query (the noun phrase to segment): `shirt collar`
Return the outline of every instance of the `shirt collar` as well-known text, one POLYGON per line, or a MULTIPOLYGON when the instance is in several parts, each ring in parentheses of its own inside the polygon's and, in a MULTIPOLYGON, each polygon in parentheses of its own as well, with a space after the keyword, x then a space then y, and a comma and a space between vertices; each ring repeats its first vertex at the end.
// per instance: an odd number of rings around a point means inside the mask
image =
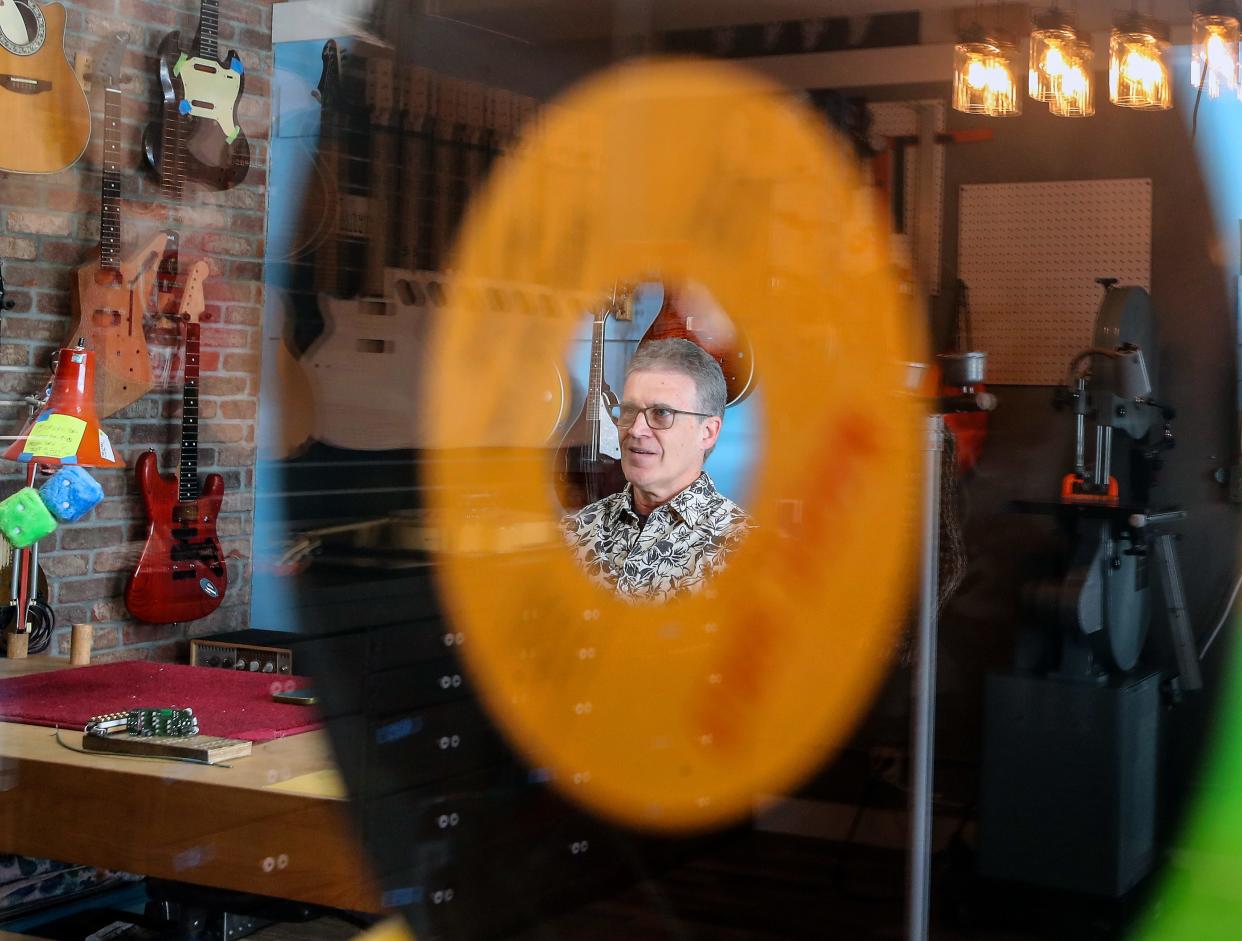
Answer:
MULTIPOLYGON (((686 525, 692 528, 697 526, 709 500, 716 492, 713 481, 704 470, 695 481, 665 504, 669 508, 679 516, 686 525)), ((615 523, 622 513, 627 513, 637 521, 638 515, 633 502, 632 484, 627 483, 625 489, 617 495, 609 511, 608 518, 609 523, 615 523)))

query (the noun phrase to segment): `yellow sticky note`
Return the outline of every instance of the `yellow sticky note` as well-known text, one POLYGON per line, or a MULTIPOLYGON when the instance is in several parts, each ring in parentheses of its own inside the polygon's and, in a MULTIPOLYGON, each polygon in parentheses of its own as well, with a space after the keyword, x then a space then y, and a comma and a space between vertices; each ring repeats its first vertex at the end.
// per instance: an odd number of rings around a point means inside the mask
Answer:
POLYGON ((43 457, 62 458, 75 454, 88 424, 83 420, 72 416, 60 414, 52 414, 47 418, 35 423, 28 436, 23 452, 34 457, 43 457))

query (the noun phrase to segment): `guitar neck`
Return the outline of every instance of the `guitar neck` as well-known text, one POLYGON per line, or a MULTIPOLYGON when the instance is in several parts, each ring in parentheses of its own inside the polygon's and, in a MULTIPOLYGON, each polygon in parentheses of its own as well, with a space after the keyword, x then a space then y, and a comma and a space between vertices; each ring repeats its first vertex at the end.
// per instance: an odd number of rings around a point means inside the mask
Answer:
POLYGON ((120 264, 121 240, 120 203, 121 180, 120 169, 122 92, 111 84, 106 89, 104 99, 104 138, 100 233, 100 268, 119 272, 120 264))
POLYGON ((200 57, 215 61, 219 61, 218 46, 219 18, 219 7, 218 0, 201 0, 199 27, 197 48, 200 57))
POLYGON ((162 127, 162 137, 158 171, 160 180, 161 194, 165 200, 174 206, 179 206, 182 198, 185 172, 184 126, 178 103, 175 100, 165 105, 162 127))
POLYGON ((200 494, 198 474, 199 387, 199 325, 193 321, 186 326, 182 421, 179 478, 179 501, 185 502, 198 500, 200 494))
POLYGON ((604 345, 604 338, 606 318, 597 318, 593 325, 590 371, 589 375, 586 408, 586 418, 592 429, 592 457, 598 457, 597 451, 599 438, 598 430, 600 421, 600 401, 602 396, 604 345))

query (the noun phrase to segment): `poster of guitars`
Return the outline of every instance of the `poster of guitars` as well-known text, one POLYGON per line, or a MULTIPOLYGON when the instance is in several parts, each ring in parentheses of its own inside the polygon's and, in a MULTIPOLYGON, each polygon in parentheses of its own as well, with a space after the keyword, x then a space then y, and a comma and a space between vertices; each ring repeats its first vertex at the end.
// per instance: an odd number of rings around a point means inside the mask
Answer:
POLYGON ((8 0, 0 6, 0 126, 6 130, 0 137, 0 171, 35 174, 53 173, 66 169, 77 161, 87 147, 91 123, 87 98, 65 55, 64 44, 66 10, 59 2, 40 6, 32 0, 8 0))

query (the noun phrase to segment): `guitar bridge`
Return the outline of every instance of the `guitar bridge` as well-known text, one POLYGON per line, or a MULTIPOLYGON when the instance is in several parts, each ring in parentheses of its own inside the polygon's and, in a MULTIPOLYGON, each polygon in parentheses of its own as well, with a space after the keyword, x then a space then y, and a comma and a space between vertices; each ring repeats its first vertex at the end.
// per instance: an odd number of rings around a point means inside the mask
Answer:
POLYGON ((50 91, 53 84, 49 81, 30 78, 9 74, 1 74, 0 79, 0 85, 10 91, 20 94, 37 94, 43 92, 50 91))

